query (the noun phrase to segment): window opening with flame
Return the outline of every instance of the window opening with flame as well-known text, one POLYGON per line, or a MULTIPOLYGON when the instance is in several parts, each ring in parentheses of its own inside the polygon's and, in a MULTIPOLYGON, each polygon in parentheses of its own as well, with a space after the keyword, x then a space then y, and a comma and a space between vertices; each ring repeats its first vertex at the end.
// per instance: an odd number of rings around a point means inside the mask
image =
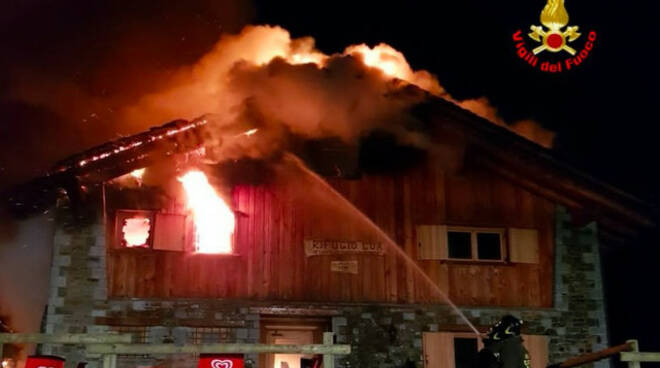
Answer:
POLYGON ((231 254, 233 250, 232 241, 235 228, 235 215, 231 209, 217 192, 203 172, 196 170, 191 170, 179 178, 186 194, 187 206, 192 213, 194 225, 194 248, 197 253, 216 254, 231 254))
POLYGON ((147 241, 149 237, 151 226, 149 218, 135 217, 137 218, 128 218, 124 220, 124 224, 122 228, 123 238, 127 247, 148 247, 147 241))
POLYGON ((117 212, 116 227, 116 232, 119 242, 119 247, 134 248, 150 248, 153 236, 153 217, 151 211, 141 211, 121 210, 117 212))

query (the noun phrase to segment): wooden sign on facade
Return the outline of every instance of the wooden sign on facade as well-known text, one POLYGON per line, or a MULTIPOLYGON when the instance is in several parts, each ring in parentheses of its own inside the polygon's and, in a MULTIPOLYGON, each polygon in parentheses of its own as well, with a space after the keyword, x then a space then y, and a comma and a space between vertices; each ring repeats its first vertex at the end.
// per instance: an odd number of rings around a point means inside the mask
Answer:
POLYGON ((358 274, 358 263, 357 259, 352 261, 331 261, 331 271, 334 272, 343 273, 358 274))
POLYGON ((380 243, 365 243, 358 241, 344 241, 322 240, 305 240, 305 252, 306 256, 328 255, 345 254, 360 254, 383 255, 384 251, 383 245, 380 243))

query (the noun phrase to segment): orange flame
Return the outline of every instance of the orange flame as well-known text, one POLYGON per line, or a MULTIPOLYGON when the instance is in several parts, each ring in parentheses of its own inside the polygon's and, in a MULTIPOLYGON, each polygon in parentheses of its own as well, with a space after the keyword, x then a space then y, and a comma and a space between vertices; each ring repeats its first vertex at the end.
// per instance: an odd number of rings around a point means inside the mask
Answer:
POLYGON ((442 94, 444 90, 439 84, 436 78, 426 71, 413 71, 405 57, 401 52, 386 44, 381 43, 372 48, 364 44, 348 46, 345 50, 343 55, 351 55, 359 57, 365 65, 381 70, 386 75, 392 78, 396 78, 417 86, 433 94, 438 95, 442 94))
POLYGON ((205 174, 197 170, 193 170, 188 172, 178 179, 183 185, 187 198, 187 204, 193 215, 195 228, 195 248, 197 253, 218 254, 226 254, 232 252, 232 236, 234 232, 235 224, 235 218, 233 212, 218 194, 209 182, 205 174))
POLYGON ((148 218, 140 217, 136 217, 132 218, 128 218, 124 220, 124 224, 122 228, 123 238, 126 243, 126 247, 142 247, 146 246, 147 240, 149 238, 150 226, 150 221, 148 218))
POLYGON ((142 168, 134 170, 129 174, 138 181, 141 180, 144 174, 145 170, 145 168, 142 168))
POLYGON ((249 130, 243 133, 246 136, 250 136, 254 134, 259 130, 257 129, 253 129, 249 130))

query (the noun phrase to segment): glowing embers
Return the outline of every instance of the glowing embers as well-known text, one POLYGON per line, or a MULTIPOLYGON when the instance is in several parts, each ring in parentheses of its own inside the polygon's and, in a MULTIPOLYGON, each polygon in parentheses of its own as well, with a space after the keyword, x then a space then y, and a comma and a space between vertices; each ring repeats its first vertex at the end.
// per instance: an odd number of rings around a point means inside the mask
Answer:
POLYGON ((137 247, 148 247, 148 241, 150 234, 151 226, 151 222, 149 218, 138 216, 139 217, 128 218, 124 219, 124 223, 122 229, 122 235, 125 246, 130 248, 137 247))
POLYGON ((187 200, 187 206, 192 212, 195 230, 194 243, 195 252, 213 254, 227 254, 232 253, 232 241, 235 225, 234 213, 218 194, 209 182, 205 174, 197 170, 191 170, 178 179, 185 189, 187 200))

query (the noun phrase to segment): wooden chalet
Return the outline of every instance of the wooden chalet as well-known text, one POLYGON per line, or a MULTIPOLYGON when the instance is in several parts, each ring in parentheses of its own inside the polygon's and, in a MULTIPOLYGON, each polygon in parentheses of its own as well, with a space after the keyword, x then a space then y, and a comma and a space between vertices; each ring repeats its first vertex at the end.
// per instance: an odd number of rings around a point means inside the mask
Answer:
MULTIPOLYGON (((599 242, 630 238, 655 225, 644 202, 585 174, 556 158, 553 153, 444 100, 435 100, 415 110, 421 124, 416 128, 433 142, 426 148, 409 147, 382 133, 370 133, 357 145, 328 140, 296 143, 294 152, 315 173, 311 174, 286 153, 258 160, 242 160, 210 165, 195 158, 204 145, 201 122, 179 121, 101 146, 61 162, 49 175, 30 184, 11 198, 25 202, 36 189, 46 196, 34 203, 35 208, 57 201, 59 219, 55 237, 51 288, 45 332, 130 332, 143 343, 261 342, 266 343, 320 343, 323 331, 334 331, 337 342, 352 345, 352 354, 335 362, 340 367, 389 367, 466 368, 480 344, 471 330, 451 309, 441 294, 446 294, 480 331, 508 312, 525 319, 525 338, 536 368, 608 344, 599 258, 599 242), (191 165, 202 169, 237 219, 229 253, 197 254, 195 247, 195 229, 178 176, 191 165), (130 248, 122 235, 128 219, 147 219, 149 226, 142 245, 130 248), (129 174, 138 168, 147 168, 139 181, 129 174), (65 188, 65 197, 54 188, 65 188)), ((119 358, 119 366, 195 366, 191 357, 125 356, 119 358)), ((246 356, 247 366, 299 368, 301 356, 276 355, 246 356)), ((69 363, 96 360, 81 347, 44 346, 42 352, 66 356, 69 363)))

